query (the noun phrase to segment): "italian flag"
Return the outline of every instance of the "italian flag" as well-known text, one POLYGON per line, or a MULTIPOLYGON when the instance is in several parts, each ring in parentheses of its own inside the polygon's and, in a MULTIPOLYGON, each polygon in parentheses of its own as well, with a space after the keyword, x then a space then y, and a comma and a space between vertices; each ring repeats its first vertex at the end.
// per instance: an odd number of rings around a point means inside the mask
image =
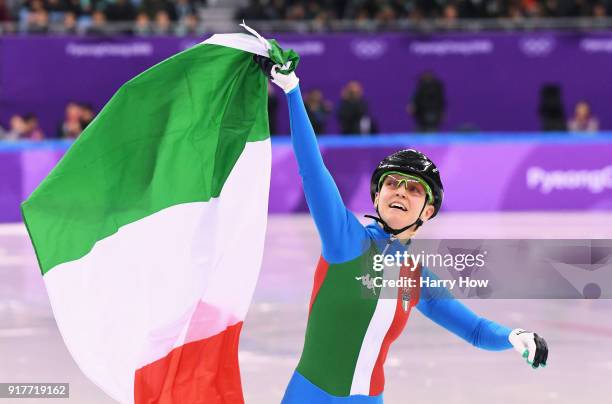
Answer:
POLYGON ((267 80, 252 59, 252 53, 269 56, 269 42, 247 34, 227 34, 215 36, 154 66, 123 85, 50 174, 22 205, 23 216, 36 252, 56 321, 67 347, 82 371, 110 396, 123 403, 243 403, 237 354, 240 331, 254 291, 262 259, 271 165, 271 152, 267 113, 267 80))

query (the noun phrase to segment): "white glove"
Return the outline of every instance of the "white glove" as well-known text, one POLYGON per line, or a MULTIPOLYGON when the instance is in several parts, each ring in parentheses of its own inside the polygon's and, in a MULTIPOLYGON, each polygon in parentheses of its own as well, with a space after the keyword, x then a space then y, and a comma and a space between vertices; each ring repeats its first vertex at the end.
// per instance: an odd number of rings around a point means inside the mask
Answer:
POLYGON ((538 336, 538 334, 520 329, 513 329, 508 338, 510 343, 512 344, 515 350, 519 352, 534 369, 540 366, 544 367, 547 363, 548 349, 546 342, 542 337, 538 336))
POLYGON ((296 88, 299 83, 299 78, 295 75, 295 71, 289 74, 283 74, 276 71, 280 70, 284 67, 278 64, 273 66, 271 70, 272 82, 281 88, 282 88, 285 93, 288 93, 295 88, 296 88))

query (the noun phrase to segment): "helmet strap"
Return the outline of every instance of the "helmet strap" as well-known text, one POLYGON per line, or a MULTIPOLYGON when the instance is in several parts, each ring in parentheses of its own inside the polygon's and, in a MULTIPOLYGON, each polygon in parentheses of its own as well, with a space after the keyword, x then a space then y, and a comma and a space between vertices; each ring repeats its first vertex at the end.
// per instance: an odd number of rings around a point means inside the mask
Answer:
POLYGON ((414 232, 424 223, 420 216, 421 216, 424 210, 427 205, 427 198, 426 198, 423 206, 419 214, 417 219, 411 224, 399 229, 394 229, 389 226, 381 217, 379 211, 377 203, 376 208, 377 217, 370 215, 365 215, 364 217, 372 219, 381 224, 385 232, 395 236, 409 229, 410 227, 414 226, 414 232))

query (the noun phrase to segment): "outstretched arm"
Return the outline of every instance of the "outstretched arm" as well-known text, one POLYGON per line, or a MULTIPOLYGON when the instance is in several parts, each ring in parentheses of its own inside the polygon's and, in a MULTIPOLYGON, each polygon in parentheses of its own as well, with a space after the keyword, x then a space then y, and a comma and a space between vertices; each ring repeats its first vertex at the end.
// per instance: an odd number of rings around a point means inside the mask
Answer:
MULTIPOLYGON (((478 316, 451 295, 446 288, 423 287, 421 291, 420 299, 416 308, 435 322, 477 347, 494 351, 507 349, 512 347, 521 354, 528 364, 535 368, 547 366, 548 348, 546 341, 536 333, 517 328, 513 330, 489 320, 478 316)), ((424 268, 422 276, 437 279, 439 278, 430 271, 424 268)))
MULTIPOLYGON (((504 350, 512 347, 509 338, 511 329, 484 318, 478 316, 463 304, 452 296, 446 288, 423 287, 417 309, 426 316, 435 322, 476 347, 489 350, 504 350)), ((439 278, 430 271, 424 268, 422 277, 439 278)))

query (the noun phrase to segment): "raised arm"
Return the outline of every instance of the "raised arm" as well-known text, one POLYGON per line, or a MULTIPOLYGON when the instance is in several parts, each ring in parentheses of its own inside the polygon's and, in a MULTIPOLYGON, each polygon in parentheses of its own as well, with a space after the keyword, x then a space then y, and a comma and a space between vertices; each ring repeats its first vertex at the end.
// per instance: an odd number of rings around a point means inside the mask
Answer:
POLYGON ((292 143, 300 174, 307 203, 316 225, 322 242, 322 255, 329 262, 343 262, 359 256, 364 250, 367 237, 364 227, 360 224, 355 215, 346 208, 336 184, 324 163, 319 149, 315 134, 306 112, 299 85, 287 93, 287 99, 290 117, 292 143))
POLYGON ((275 83, 282 87, 286 93, 290 118, 292 143, 300 174, 307 203, 316 225, 322 242, 322 256, 330 263, 344 262, 357 257, 366 249, 367 233, 353 213, 348 210, 344 204, 338 189, 331 175, 325 166, 319 149, 315 134, 306 112, 297 79, 293 80, 273 71, 272 75, 275 83), (285 80, 284 85, 278 84, 280 80, 285 80))

